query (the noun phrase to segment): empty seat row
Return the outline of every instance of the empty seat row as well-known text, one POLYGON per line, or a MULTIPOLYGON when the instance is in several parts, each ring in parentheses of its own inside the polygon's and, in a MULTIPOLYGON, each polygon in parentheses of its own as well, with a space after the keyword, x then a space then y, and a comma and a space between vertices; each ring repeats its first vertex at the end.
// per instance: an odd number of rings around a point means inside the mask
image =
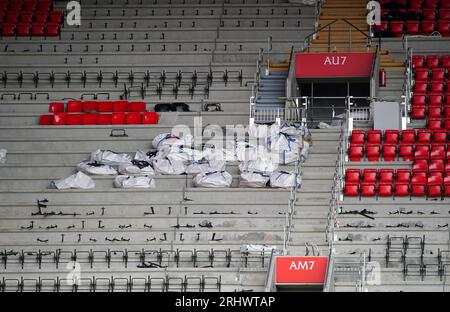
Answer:
POLYGON ((394 21, 382 21, 380 25, 375 25, 375 32, 377 36, 386 36, 401 37, 405 34, 412 35, 429 35, 436 31, 440 33, 444 37, 450 37, 450 20, 441 20, 437 22, 431 21, 400 21, 396 20, 394 21))
POLYGON ((52 11, 48 12, 44 11, 27 11, 19 13, 14 12, 6 13, 0 13, 0 22, 13 24, 18 23, 30 23, 34 22, 39 23, 55 23, 60 24, 62 21, 63 15, 62 11, 52 11))
POLYGON ((434 82, 441 83, 447 80, 448 78, 448 70, 450 67, 450 58, 445 60, 445 64, 441 65, 446 67, 445 68, 441 67, 431 68, 432 69, 424 68, 417 68, 415 71, 414 76, 414 80, 417 84, 417 82, 422 82, 426 83, 429 82, 433 83, 434 82))
POLYGON ((450 67, 450 55, 430 55, 426 56, 422 55, 415 55, 412 57, 412 61, 414 69, 425 68, 423 67, 433 68, 437 68, 442 67, 446 68, 450 67))
POLYGON ((416 105, 423 106, 440 107, 450 105, 450 94, 445 95, 441 94, 432 94, 418 93, 414 93, 411 100, 411 104, 416 105))
POLYGON ((70 113, 93 112, 107 113, 108 112, 146 112, 146 102, 130 102, 125 100, 115 101, 89 101, 73 100, 69 100, 66 104, 62 102, 54 102, 50 103, 49 108, 49 113, 61 113, 65 112, 70 113))
POLYGON ((52 23, 46 23, 48 24, 40 23, 22 23, 14 24, 6 23, 0 25, 1 34, 3 37, 22 36, 32 36, 39 37, 48 36, 50 37, 59 36, 61 32, 61 28, 60 24, 52 23))
POLYGON ((397 130, 384 130, 384 137, 382 130, 353 130, 350 137, 350 144, 379 144, 383 143, 398 144, 399 142, 406 143, 427 143, 436 142, 443 143, 447 142, 447 135, 446 131, 434 131, 427 129, 421 129, 417 130, 411 129, 401 131, 397 130))
POLYGON ((145 112, 141 113, 137 112, 128 112, 130 113, 116 112, 118 113, 106 114, 84 113, 76 113, 72 114, 66 113, 57 113, 50 115, 44 115, 40 116, 39 125, 52 125, 56 126, 69 125, 122 125, 129 124, 127 125, 140 124, 157 124, 159 120, 159 115, 155 112, 145 112))
POLYGON ((395 9, 381 9, 381 17, 383 21, 402 20, 412 20, 431 21, 433 22, 437 20, 450 20, 450 8, 443 8, 439 10, 432 8, 426 8, 422 9, 418 8, 397 8, 395 9))
POLYGON ((20 12, 21 10, 28 11, 32 11, 36 10, 43 11, 50 11, 53 6, 51 0, 23 0, 25 1, 17 0, 0 0, 0 12, 20 12))
POLYGON ((390 8, 394 9, 407 8, 413 8, 417 9, 426 8, 450 8, 450 0, 378 0, 382 8, 390 8))
MULTIPOLYGON (((421 104, 413 104, 411 111, 411 117, 414 119, 425 119, 427 118, 434 119, 438 122, 436 127, 435 125, 429 129, 442 129, 442 122, 441 118, 444 117, 444 122, 448 121, 450 117, 450 107, 446 107, 438 106, 428 106, 421 104)), ((443 128, 447 128, 446 126, 443 128)))
POLYGON ((413 92, 416 94, 422 94, 439 95, 443 95, 447 92, 444 90, 448 90, 447 95, 450 94, 450 89, 449 91, 446 87, 446 83, 444 83, 448 80, 446 79, 442 82, 415 82, 413 88, 413 92))

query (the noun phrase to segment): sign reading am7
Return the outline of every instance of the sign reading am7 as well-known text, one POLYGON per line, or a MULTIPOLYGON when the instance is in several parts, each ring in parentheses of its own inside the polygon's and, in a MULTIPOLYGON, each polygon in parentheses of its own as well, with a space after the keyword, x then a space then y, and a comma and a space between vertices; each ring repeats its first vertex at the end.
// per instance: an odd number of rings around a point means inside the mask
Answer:
POLYGON ((328 258, 326 257, 299 257, 281 256, 276 258, 275 271, 275 284, 324 284, 327 270, 328 258))

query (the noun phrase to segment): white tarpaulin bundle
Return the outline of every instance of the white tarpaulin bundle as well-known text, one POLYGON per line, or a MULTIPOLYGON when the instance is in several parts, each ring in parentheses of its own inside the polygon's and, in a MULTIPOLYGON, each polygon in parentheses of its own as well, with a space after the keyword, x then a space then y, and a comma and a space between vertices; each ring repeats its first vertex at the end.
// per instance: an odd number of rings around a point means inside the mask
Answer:
POLYGON ((246 162, 242 162, 239 164, 239 168, 241 172, 254 172, 271 173, 276 170, 278 166, 276 162, 274 160, 265 158, 259 158, 256 160, 254 160, 246 162))
POLYGON ((270 176, 261 173, 253 172, 242 172, 240 176, 240 187, 258 188, 262 188, 267 186, 268 182, 269 182, 270 176))
POLYGON ((269 152, 265 146, 261 145, 253 145, 246 142, 237 142, 236 145, 236 156, 237 160, 242 162, 253 161, 260 159, 258 158, 270 159, 271 157, 270 153, 269 152))
POLYGON ((153 158, 156 154, 156 153, 151 152, 145 153, 145 152, 141 150, 137 150, 135 155, 134 160, 141 161, 146 161, 150 163, 152 162, 153 158))
POLYGON ((186 166, 185 162, 179 160, 171 159, 167 157, 165 158, 155 158, 153 161, 153 167, 156 173, 162 174, 165 175, 179 175, 185 173, 186 169, 186 166))
POLYGON ((270 126, 253 124, 254 125, 249 125, 248 130, 249 135, 250 137, 259 138, 265 138, 276 135, 278 134, 280 130, 279 126, 275 124, 270 126))
POLYGON ((234 149, 227 149, 212 147, 205 147, 202 154, 203 158, 207 159, 208 160, 221 160, 231 162, 233 162, 237 160, 236 155, 234 149))
POLYGON ((0 163, 6 163, 7 159, 7 150, 2 148, 1 150, 0 148, 0 163))
POLYGON ((195 175, 196 174, 211 172, 220 172, 225 171, 226 166, 226 162, 223 160, 211 160, 209 161, 205 159, 204 159, 200 161, 195 161, 188 165, 186 169, 186 173, 195 175))
POLYGON ((303 161, 307 160, 309 156, 310 144, 308 142, 304 141, 303 142, 303 147, 301 151, 301 156, 303 160, 303 161))
POLYGON ((149 162, 145 161, 132 160, 130 163, 122 163, 120 164, 118 169, 120 174, 124 174, 125 175, 129 174, 138 175, 154 175, 154 171, 149 162))
POLYGON ((280 134, 280 135, 273 137, 268 138, 268 145, 270 148, 271 152, 278 151, 290 151, 296 153, 300 153, 301 145, 301 140, 295 138, 291 136, 280 134))
POLYGON ((281 151, 280 154, 279 163, 283 165, 286 165, 294 162, 298 160, 299 158, 299 154, 292 151, 281 151))
POLYGON ((229 173, 224 171, 225 172, 221 172, 201 173, 199 174, 194 177, 194 185, 198 187, 217 188, 219 188, 230 187, 232 183, 232 177, 229 173))
POLYGON ((147 188, 151 189, 155 188, 155 182, 153 178, 146 176, 139 176, 135 177, 135 176, 120 175, 115 178, 114 182, 114 186, 117 188, 147 188))
POLYGON ((104 164, 113 165, 118 165, 121 163, 126 163, 131 162, 132 159, 130 155, 126 154, 119 154, 109 150, 103 150, 99 149, 96 151, 91 153, 91 162, 96 162, 104 164))
POLYGON ((164 146, 191 146, 192 144, 192 135, 187 135, 182 138, 179 137, 171 134, 172 133, 164 133, 155 137, 153 141, 152 142, 153 147, 157 150, 159 150, 164 146))
POLYGON ((51 186, 59 190, 65 189, 69 189, 73 188, 78 189, 90 189, 95 187, 95 184, 92 178, 91 178, 87 175, 79 171, 79 172, 66 178, 58 180, 55 180, 51 182, 51 186))
POLYGON ((276 172, 271 175, 270 178, 270 186, 274 188, 290 188, 295 187, 301 185, 301 179, 300 174, 297 178, 297 182, 295 173, 290 172, 292 173, 281 171, 280 172, 276 172))
POLYGON ((253 244, 250 244, 246 245, 242 245, 240 249, 242 253, 243 252, 272 252, 272 250, 276 250, 278 248, 275 246, 259 245, 253 244))
POLYGON ((285 124, 286 125, 281 126, 280 131, 281 134, 284 134, 289 136, 300 137, 304 135, 305 133, 306 127, 293 125, 289 126, 285 124))
POLYGON ((87 160, 78 164, 77 167, 78 170, 86 174, 97 175, 115 175, 118 173, 117 172, 112 166, 103 164, 96 162, 91 162, 87 160))

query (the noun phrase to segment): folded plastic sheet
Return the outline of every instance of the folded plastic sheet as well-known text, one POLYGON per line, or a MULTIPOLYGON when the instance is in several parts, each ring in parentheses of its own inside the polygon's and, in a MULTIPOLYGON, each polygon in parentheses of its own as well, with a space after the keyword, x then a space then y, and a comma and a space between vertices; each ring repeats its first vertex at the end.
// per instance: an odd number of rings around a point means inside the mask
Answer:
POLYGON ((113 165, 118 165, 121 163, 126 163, 131 162, 132 159, 130 155, 126 154, 119 154, 115 152, 108 150, 103 150, 99 149, 96 151, 91 153, 91 162, 96 162, 104 164, 113 165))
POLYGON ((82 162, 77 165, 77 169, 82 172, 89 175, 116 175, 117 173, 116 169, 109 165, 102 164, 97 162, 92 162, 87 160, 82 162))
POLYGON ((153 161, 153 167, 156 173, 164 175, 179 175, 185 173, 187 165, 183 161, 171 159, 166 157, 167 158, 155 158, 153 161))
POLYGON ((148 176, 136 176, 120 175, 115 178, 114 182, 114 186, 117 188, 127 188, 125 189, 135 188, 154 189, 155 187, 155 183, 154 179, 148 176))
POLYGON ((143 161, 133 160, 132 162, 128 163, 121 163, 118 168, 119 173, 125 175, 148 175, 152 176, 155 174, 154 170, 149 162, 145 161, 143 161))
POLYGON ((193 180, 194 180, 194 185, 198 187, 213 188, 222 188, 231 187, 232 181, 232 176, 227 172, 212 172, 210 173, 201 173, 195 176, 193 180))
POLYGON ((240 182, 239 186, 241 187, 256 188, 263 188, 267 186, 270 178, 270 176, 262 173, 252 172, 242 172, 240 176, 240 182))
POLYGON ((226 166, 226 162, 223 160, 214 160, 214 159, 210 161, 204 159, 200 161, 195 161, 188 165, 186 169, 186 173, 194 175, 202 173, 213 172, 220 172, 225 171, 226 166))
POLYGON ((91 189, 95 187, 95 184, 92 178, 80 171, 75 174, 63 179, 55 180, 51 182, 51 186, 59 190, 68 189, 91 189))
POLYGON ((7 159, 7 150, 2 148, 1 150, 0 148, 0 163, 6 163, 7 159))
POLYGON ((299 174, 296 180, 296 174, 292 172, 288 172, 280 171, 278 172, 274 172, 270 177, 270 186, 274 188, 288 188, 297 187, 301 185, 301 177, 299 174))
POLYGON ((137 150, 135 154, 134 160, 141 161, 146 161, 150 163, 151 163, 153 159, 156 155, 158 153, 154 152, 147 152, 147 153, 142 150, 137 150))

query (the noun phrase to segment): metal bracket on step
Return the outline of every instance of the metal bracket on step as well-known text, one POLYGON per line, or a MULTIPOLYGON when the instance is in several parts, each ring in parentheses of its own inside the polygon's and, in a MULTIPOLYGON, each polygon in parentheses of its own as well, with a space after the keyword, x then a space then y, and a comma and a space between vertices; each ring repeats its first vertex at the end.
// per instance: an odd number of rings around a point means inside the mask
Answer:
POLYGON ((110 135, 110 137, 128 137, 127 133, 126 135, 126 130, 124 129, 112 129, 110 135), (116 132, 121 132, 117 134, 116 133, 116 132))

